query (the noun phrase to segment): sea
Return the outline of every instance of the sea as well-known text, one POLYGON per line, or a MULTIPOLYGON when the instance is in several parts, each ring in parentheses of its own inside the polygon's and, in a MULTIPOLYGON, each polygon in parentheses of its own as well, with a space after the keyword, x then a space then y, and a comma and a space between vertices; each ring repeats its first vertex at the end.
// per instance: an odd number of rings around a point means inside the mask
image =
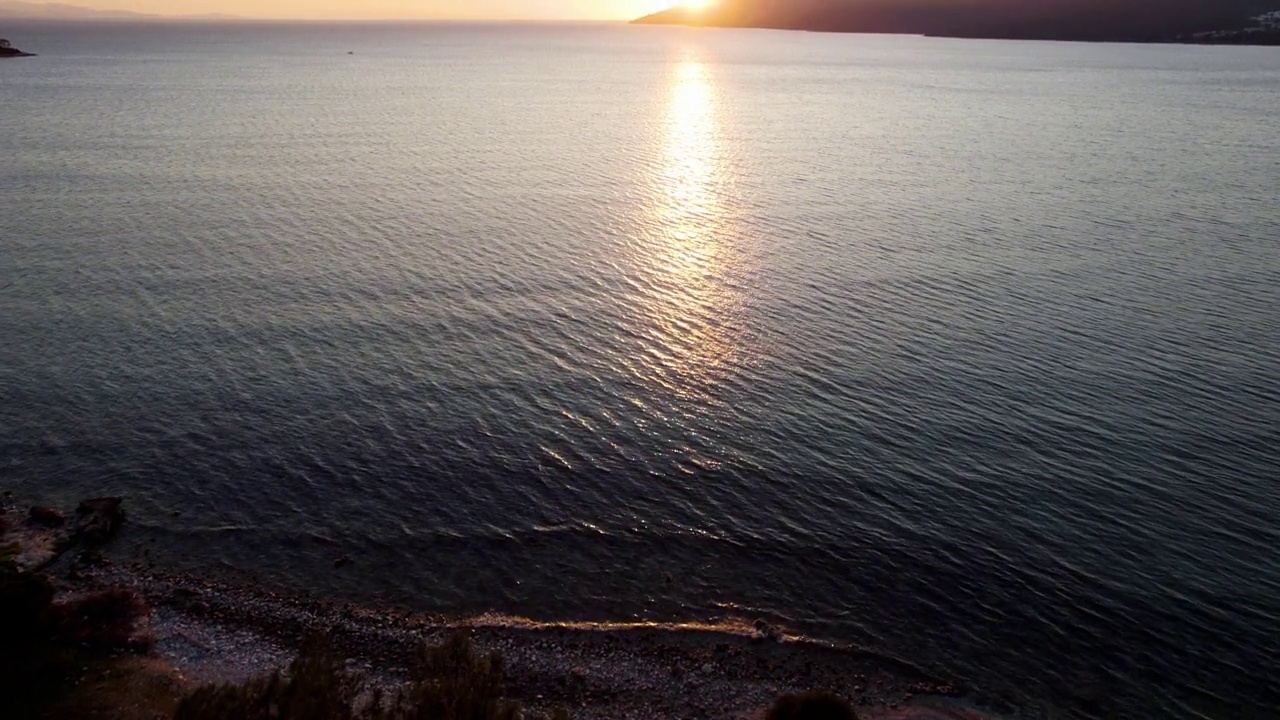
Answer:
POLYGON ((165 569, 222 574, 266 587, 463 617, 487 612, 548 621, 719 622, 766 620, 800 636, 861 647, 962 681, 1014 717, 1263 719, 1280 717, 1280 51, 1270 48, 1018 42, 589 24, 11 24, 1 34, 39 57, 0 62, 0 487, 27 501, 66 506, 87 495, 123 495, 130 522, 122 552, 165 569))

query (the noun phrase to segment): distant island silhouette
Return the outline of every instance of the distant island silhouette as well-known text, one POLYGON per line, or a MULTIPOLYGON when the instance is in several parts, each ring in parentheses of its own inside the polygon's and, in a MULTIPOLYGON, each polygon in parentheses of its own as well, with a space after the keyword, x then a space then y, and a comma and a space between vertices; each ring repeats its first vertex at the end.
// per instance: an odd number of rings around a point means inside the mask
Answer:
POLYGON ((829 32, 907 34, 967 38, 1039 40, 1141 42, 1182 42, 1280 44, 1280 24, 1275 23, 1280 0, 720 0, 719 4, 700 10, 677 7, 638 19, 635 23, 802 30, 829 32))
POLYGON ((31 57, 35 54, 24 52, 14 47, 8 40, 0 39, 0 58, 23 57, 31 57))

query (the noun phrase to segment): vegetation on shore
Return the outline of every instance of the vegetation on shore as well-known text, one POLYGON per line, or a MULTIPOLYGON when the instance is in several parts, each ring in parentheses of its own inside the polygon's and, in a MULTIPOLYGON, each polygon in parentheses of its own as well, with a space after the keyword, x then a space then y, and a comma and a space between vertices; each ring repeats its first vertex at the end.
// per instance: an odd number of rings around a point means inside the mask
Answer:
MULTIPOLYGON (((465 633, 457 633, 438 645, 421 644, 407 682, 394 688, 379 687, 363 674, 349 669, 327 634, 312 634, 288 669, 238 684, 205 685, 189 692, 140 658, 149 648, 146 635, 137 633, 136 622, 149 611, 134 591, 115 589, 86 593, 71 600, 59 599, 50 580, 40 573, 20 573, 0 562, 0 635, 6 642, 0 652, 0 717, 16 720, 46 718, 73 720, 102 717, 131 720, 171 717, 175 720, 519 720, 569 720, 563 709, 547 716, 531 712, 506 695, 502 657, 479 652, 465 633)), ((831 693, 815 692, 780 697, 765 720, 857 720, 848 702, 831 693)))
MULTIPOLYGON (((479 654, 466 634, 457 633, 438 646, 421 645, 410 682, 389 692, 368 686, 365 677, 345 669, 342 657, 334 652, 328 635, 314 635, 305 642, 302 652, 287 671, 241 684, 208 686, 195 690, 182 701, 173 720, 401 720, 569 720, 569 713, 560 709, 548 717, 524 711, 519 703, 505 698, 501 656, 479 654)), ((765 720, 857 720, 857 715, 847 700, 827 691, 812 692, 780 696, 765 716, 765 720)))
MULTIPOLYGON (((156 707, 171 709, 174 720, 511 720, 541 717, 524 711, 519 703, 505 698, 503 663, 497 654, 480 655, 466 635, 457 634, 438 646, 421 645, 408 683, 390 690, 374 687, 364 675, 347 669, 343 658, 334 651, 327 635, 310 636, 288 670, 234 685, 204 685, 182 698, 180 688, 170 683, 167 697, 149 698, 145 713, 120 712, 119 717, 154 717, 156 707)), ((5 641, 0 651, 0 716, 7 719, 96 717, 93 700, 76 691, 78 687, 96 683, 95 695, 108 691, 99 682, 114 675, 118 683, 130 681, 137 667, 126 653, 149 651, 148 636, 137 632, 137 621, 149 611, 138 595, 129 589, 109 589, 58 600, 53 583, 42 574, 18 572, 11 563, 0 562, 0 635, 5 641)), ((567 714, 559 713, 540 720, 567 720, 567 714)))
POLYGON ((0 638, 5 639, 0 649, 0 717, 11 719, 54 717, 71 720, 92 715, 84 693, 99 680, 114 674, 119 678, 130 657, 121 653, 149 651, 149 636, 136 632, 136 621, 148 610, 136 592, 124 589, 101 590, 58 599, 53 584, 43 574, 17 573, 12 564, 0 560, 0 638))
POLYGON ((128 588, 112 588, 58 593, 50 577, 37 569, 48 565, 73 546, 79 545, 82 551, 71 567, 75 568, 99 561, 98 548, 112 536, 122 520, 118 499, 102 498, 83 502, 70 528, 61 512, 43 508, 33 508, 23 523, 0 502, 0 718, 11 719, 53 717, 68 720, 92 716, 89 708, 109 692, 91 701, 83 694, 91 688, 101 689, 97 681, 120 671, 129 658, 121 653, 145 653, 151 649, 151 635, 139 630, 139 622, 149 611, 140 594, 128 588))
MULTIPOLYGON (((421 645, 409 682, 390 691, 371 686, 367 678, 346 668, 342 657, 334 652, 328 635, 310 636, 286 673, 278 672, 240 684, 211 685, 195 690, 180 703, 173 720, 226 720, 232 718, 251 720, 507 720, 542 717, 523 711, 519 703, 506 698, 501 656, 479 654, 467 636, 459 632, 437 646, 421 645)), ((548 720, 567 720, 568 714, 559 711, 548 720)))

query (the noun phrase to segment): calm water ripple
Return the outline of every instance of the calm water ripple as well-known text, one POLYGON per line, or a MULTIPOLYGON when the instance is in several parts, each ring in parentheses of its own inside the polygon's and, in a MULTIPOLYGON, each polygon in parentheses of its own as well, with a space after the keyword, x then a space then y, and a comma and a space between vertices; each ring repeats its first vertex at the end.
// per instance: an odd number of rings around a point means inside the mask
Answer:
POLYGON ((495 610, 547 618, 599 619, 769 616, 805 633, 851 641, 969 678, 989 696, 1068 717, 1279 718, 1280 612, 1280 216, 1273 199, 1280 182, 1280 56, 1266 49, 1105 46, 592 26, 27 26, 9 30, 41 57, 0 66, 0 484, 49 503, 107 491, 128 495, 137 548, 172 566, 242 572, 267 583, 459 613, 495 610), (357 562, 338 574, 318 537, 336 539, 357 562))

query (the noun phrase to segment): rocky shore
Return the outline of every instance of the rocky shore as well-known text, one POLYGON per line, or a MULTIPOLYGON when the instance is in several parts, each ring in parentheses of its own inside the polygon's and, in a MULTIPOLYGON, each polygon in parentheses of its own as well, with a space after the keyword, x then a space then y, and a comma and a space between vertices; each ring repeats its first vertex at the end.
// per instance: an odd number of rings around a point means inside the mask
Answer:
POLYGON ((61 595, 89 594, 124 588, 142 598, 149 610, 137 629, 148 651, 149 673, 163 675, 176 694, 208 682, 238 682, 287 666, 304 634, 315 629, 331 630, 336 648, 376 683, 392 686, 403 681, 414 650, 422 641, 435 642, 462 629, 480 650, 500 652, 505 662, 508 695, 536 712, 564 708, 577 720, 687 718, 745 719, 759 717, 778 695, 823 687, 849 699, 863 717, 908 720, 987 720, 996 716, 976 710, 972 694, 957 683, 930 675, 903 662, 849 648, 799 639, 763 622, 743 622, 738 625, 551 623, 494 615, 471 618, 445 618, 235 586, 192 575, 166 573, 112 560, 100 547, 124 519, 118 501, 108 499, 82 502, 74 523, 59 520, 61 513, 45 508, 0 514, 0 548, 7 548, 6 562, 19 563, 25 573, 40 570, 54 577, 61 595))
POLYGON ((480 650, 497 650, 506 660, 509 694, 530 708, 547 711, 563 706, 578 719, 749 718, 780 694, 820 687, 836 690, 874 717, 912 709, 915 717, 978 718, 961 703, 965 690, 946 681, 856 651, 789 639, 772 628, 542 623, 496 616, 451 620, 227 587, 186 577, 151 575, 115 576, 140 588, 156 608, 151 627, 158 651, 187 678, 194 681, 237 680, 262 671, 265 659, 286 659, 293 644, 309 627, 333 628, 338 646, 358 667, 390 684, 400 681, 419 641, 438 642, 461 627, 467 629, 480 650))

